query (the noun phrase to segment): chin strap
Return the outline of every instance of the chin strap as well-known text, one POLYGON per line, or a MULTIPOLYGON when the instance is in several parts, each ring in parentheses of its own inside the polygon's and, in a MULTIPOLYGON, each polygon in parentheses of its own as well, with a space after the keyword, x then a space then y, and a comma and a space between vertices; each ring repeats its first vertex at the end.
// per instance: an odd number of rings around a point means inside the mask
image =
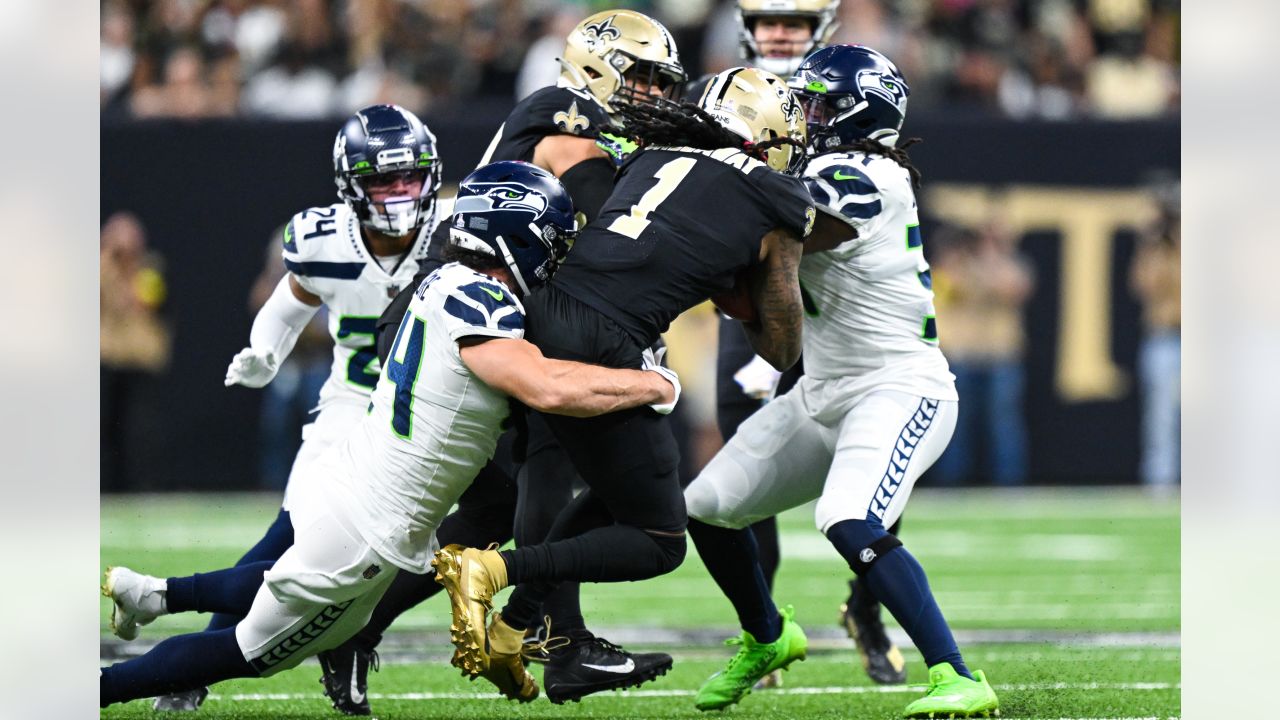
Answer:
POLYGON ((515 260, 502 236, 497 236, 496 241, 507 267, 510 271, 519 286, 523 296, 529 296, 530 290, 520 271, 519 267, 515 260))

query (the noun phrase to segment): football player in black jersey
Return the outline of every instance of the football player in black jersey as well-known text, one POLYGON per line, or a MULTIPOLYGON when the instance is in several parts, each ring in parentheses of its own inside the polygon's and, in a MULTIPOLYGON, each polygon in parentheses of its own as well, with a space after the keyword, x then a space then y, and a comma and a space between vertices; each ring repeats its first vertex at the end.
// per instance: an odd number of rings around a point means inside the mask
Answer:
MULTIPOLYGON (((678 314, 711 297, 731 290, 742 273, 758 317, 745 328, 754 348, 778 369, 787 369, 798 358, 802 312, 797 270, 803 239, 811 228, 815 211, 807 190, 792 174, 803 163, 804 115, 781 79, 759 70, 737 67, 716 77, 700 106, 666 102, 621 105, 626 135, 643 146, 622 164, 614 190, 593 223, 583 230, 553 283, 528 299, 527 338, 550 357, 586 359, 612 367, 640 367, 642 356, 678 314)), ((536 622, 540 604, 557 583, 640 580, 670 572, 684 560, 687 518, 677 471, 678 450, 666 417, 648 411, 619 413, 607 422, 544 417, 588 485, 557 518, 546 542, 503 551, 447 546, 436 555, 437 576, 452 596, 457 657, 486 658, 485 622, 493 594, 510 585, 517 586, 504 610, 491 616, 492 627, 526 628, 536 622)))
MULTIPOLYGON (((620 105, 674 95, 686 79, 674 41, 664 26, 643 14, 625 9, 597 13, 581 21, 567 37, 558 84, 538 90, 516 105, 496 133, 480 163, 517 159, 537 165, 559 177, 587 221, 595 218, 613 186, 615 167, 597 143, 598 133, 613 127, 620 105)), ((438 533, 441 543, 481 546, 515 539, 520 545, 543 540, 557 512, 570 502, 577 474, 542 419, 534 416, 517 448, 513 431, 503 436, 497 454, 459 501, 458 511, 446 518, 438 533), (527 492, 530 482, 537 482, 537 492, 527 492)), ((548 663, 542 680, 547 697, 557 704, 602 690, 639 685, 666 672, 672 664, 666 653, 630 653, 586 630, 575 584, 566 584, 545 600, 543 611, 550 619, 550 631, 540 627, 542 638, 531 637, 529 658, 548 663), (538 652, 548 633, 570 641, 550 643, 554 650, 538 652)), ((431 577, 401 573, 390 587, 364 630, 343 646, 320 655, 325 691, 337 709, 348 714, 370 714, 366 697, 368 668, 377 661, 374 649, 396 617, 442 589, 431 577)), ((413 292, 423 277, 437 266, 448 239, 449 222, 442 222, 434 235, 424 273, 399 294, 377 322, 379 355, 384 362, 413 292)))

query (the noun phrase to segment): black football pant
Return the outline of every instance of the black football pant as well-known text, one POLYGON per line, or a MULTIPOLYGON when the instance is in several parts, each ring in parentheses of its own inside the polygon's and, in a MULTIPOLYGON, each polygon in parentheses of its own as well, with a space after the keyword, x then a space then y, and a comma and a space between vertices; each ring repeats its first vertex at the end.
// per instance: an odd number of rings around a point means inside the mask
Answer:
MULTIPOLYGON (((560 513, 545 542, 504 551, 510 583, 517 586, 502 615, 515 628, 527 627, 536 617, 537 608, 558 583, 576 581, 613 582, 645 579, 670 572, 683 561, 686 546, 684 534, 687 518, 678 472, 679 452, 667 418, 644 407, 588 418, 545 415, 546 422, 580 474, 587 488, 560 513)), ((593 363, 620 368, 639 368, 643 346, 609 319, 551 286, 527 298, 526 338, 538 346, 547 357, 593 363)))

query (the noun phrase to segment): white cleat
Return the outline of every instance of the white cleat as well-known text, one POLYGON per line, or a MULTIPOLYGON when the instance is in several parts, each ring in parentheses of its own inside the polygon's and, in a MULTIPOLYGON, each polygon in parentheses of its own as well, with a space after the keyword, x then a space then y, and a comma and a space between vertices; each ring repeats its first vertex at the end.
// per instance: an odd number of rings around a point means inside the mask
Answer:
POLYGON ((147 625, 160 615, 166 614, 165 599, 167 585, 164 579, 141 574, 124 567, 108 567, 104 574, 104 581, 101 587, 102 596, 111 598, 114 604, 110 624, 113 634, 125 640, 133 640, 138 636, 138 626, 147 625))

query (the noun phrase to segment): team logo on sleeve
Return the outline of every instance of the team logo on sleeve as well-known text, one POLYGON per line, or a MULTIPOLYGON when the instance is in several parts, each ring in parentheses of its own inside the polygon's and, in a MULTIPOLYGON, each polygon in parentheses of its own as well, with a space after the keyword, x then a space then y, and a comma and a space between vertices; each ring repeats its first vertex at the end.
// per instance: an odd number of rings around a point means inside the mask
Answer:
POLYGON ((861 70, 856 77, 859 89, 865 94, 870 94, 878 96, 895 105, 899 113, 905 113, 907 101, 906 89, 901 83, 884 73, 873 70, 861 70))
POLYGON ((467 186, 478 194, 458 198, 455 202, 453 209, 455 216, 471 213, 484 213, 496 210, 525 210, 538 218, 548 207, 548 199, 542 193, 514 183, 475 183, 467 186))
POLYGON ((571 134, 576 134, 588 128, 590 122, 587 116, 579 114, 576 99, 567 111, 562 111, 558 112, 553 115, 553 120, 558 127, 564 131, 571 134))
POLYGON ((816 210, 815 206, 811 205, 805 209, 805 223, 803 237, 808 237, 812 232, 816 219, 816 210))

